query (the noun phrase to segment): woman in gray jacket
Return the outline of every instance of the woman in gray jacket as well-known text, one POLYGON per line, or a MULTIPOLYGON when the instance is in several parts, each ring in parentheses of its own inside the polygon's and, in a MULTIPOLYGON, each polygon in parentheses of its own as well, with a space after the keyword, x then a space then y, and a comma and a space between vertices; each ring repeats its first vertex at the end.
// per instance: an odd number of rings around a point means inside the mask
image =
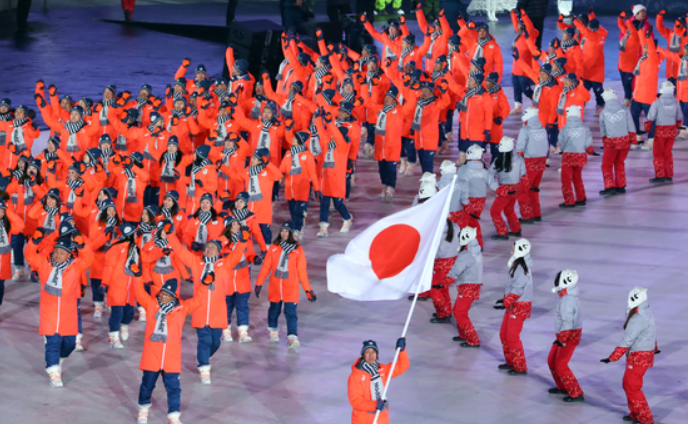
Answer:
POLYGON ((644 424, 652 424, 654 420, 648 404, 642 391, 643 377, 646 371, 654 365, 654 356, 660 353, 657 347, 654 316, 647 301, 647 288, 637 287, 630 291, 628 299, 628 316, 624 326, 624 335, 619 345, 609 357, 600 361, 606 363, 617 361, 626 355, 626 368, 623 380, 623 387, 627 397, 630 415, 624 416, 624 420, 644 424))

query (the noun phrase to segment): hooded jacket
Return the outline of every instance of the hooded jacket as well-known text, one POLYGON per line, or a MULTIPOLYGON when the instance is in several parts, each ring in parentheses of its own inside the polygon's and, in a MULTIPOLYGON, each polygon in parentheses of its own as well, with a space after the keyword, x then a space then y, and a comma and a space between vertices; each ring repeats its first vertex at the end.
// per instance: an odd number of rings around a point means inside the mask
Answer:
POLYGON ((649 351, 654 352, 656 348, 656 337, 655 322, 653 313, 647 301, 637 307, 638 311, 628 322, 621 341, 618 347, 627 348, 630 353, 638 351, 649 351))
MULTIPOLYGON (((465 204, 466 205, 470 203, 469 198, 469 192, 468 181, 460 179, 457 175, 457 178, 453 188, 452 197, 450 201, 449 213, 460 211, 465 204)), ((437 184, 439 190, 451 184, 455 174, 447 173, 448 174, 443 174, 437 184)))
POLYGON ((506 297, 512 294, 518 296, 515 302, 532 302, 533 298, 533 282, 532 278, 533 268, 532 269, 533 263, 530 253, 524 257, 528 270, 528 274, 525 274, 522 266, 517 266, 512 278, 510 275, 509 281, 505 290, 504 295, 506 297))
POLYGON ((677 121, 682 121, 683 115, 680 104, 676 99, 673 94, 662 94, 659 99, 655 100, 651 106, 647 118, 648 121, 654 121, 656 126, 676 126, 677 121))
POLYGON ((487 169, 485 169, 484 162, 477 160, 470 160, 460 167, 458 173, 458 179, 466 182, 468 189, 468 198, 484 198, 486 195, 486 188, 489 184, 489 173, 487 169))
POLYGON ((600 127, 600 132, 602 137, 616 138, 626 136, 630 133, 637 133, 630 113, 630 109, 624 108, 618 99, 610 99, 605 102, 605 106, 599 117, 600 127))
POLYGON ((451 221, 447 222, 449 223, 445 223, 441 240, 435 257, 436 259, 453 258, 457 257, 457 250, 459 246, 459 235, 461 230, 457 224, 451 221), (453 226, 453 237, 451 241, 447 243, 446 238, 449 224, 453 226))
POLYGON ((457 286, 468 284, 475 284, 482 285, 483 281, 483 257, 480 246, 476 238, 469 242, 466 249, 462 250, 458 255, 456 261, 447 275, 447 277, 455 279, 457 286))
POLYGON ((533 117, 527 121, 527 125, 523 126, 519 131, 517 142, 515 149, 516 152, 523 153, 524 158, 538 158, 547 156, 549 149, 548 139, 546 130, 542 126, 539 117, 533 117))
POLYGON ((561 150, 565 153, 585 153, 587 148, 592 145, 592 134, 590 130, 579 117, 570 116, 566 125, 561 131, 559 135, 558 142, 561 150))
POLYGON ((512 168, 510 172, 503 171, 498 172, 495 166, 496 160, 491 166, 489 170, 488 183, 489 187, 494 191, 498 189, 500 185, 514 185, 519 183, 522 176, 526 175, 526 167, 524 159, 519 155, 512 151, 512 168), (497 181, 495 181, 495 176, 497 176, 497 181))
POLYGON ((560 297, 555 312, 555 331, 558 335, 564 331, 577 330, 582 328, 582 320, 579 308, 578 288, 576 284, 575 286, 566 289, 566 294, 560 297))

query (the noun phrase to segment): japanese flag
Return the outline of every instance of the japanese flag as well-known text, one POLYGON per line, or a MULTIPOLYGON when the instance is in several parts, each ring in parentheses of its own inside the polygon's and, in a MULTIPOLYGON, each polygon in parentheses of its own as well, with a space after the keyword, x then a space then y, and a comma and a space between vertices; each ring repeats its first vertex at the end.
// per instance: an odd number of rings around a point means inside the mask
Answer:
POLYGON ((362 232, 349 243, 344 254, 337 254, 330 257, 327 262, 327 279, 329 291, 350 299, 361 301, 394 300, 399 299, 408 294, 430 290, 434 261, 448 214, 452 183, 424 203, 399 212, 378 221, 362 232))

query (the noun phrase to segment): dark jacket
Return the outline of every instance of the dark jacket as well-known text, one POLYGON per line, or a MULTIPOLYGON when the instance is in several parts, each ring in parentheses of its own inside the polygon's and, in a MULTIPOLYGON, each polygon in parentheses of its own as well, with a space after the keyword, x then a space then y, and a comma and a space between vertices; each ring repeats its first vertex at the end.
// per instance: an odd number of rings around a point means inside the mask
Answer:
POLYGON ((545 17, 547 13, 548 5, 549 0, 519 0, 517 5, 518 9, 523 9, 527 14, 530 18, 539 17, 545 17))

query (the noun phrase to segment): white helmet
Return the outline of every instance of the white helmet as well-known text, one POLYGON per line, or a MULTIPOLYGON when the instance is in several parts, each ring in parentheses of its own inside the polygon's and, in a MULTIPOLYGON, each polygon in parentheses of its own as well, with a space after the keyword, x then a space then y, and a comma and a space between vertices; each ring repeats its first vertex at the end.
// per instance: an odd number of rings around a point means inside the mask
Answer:
POLYGON ((425 172, 421 177, 419 181, 422 183, 429 183, 436 184, 436 174, 429 172, 425 172))
POLYGON ((431 183, 423 182, 420 187, 418 195, 420 200, 429 198, 436 194, 438 191, 434 183, 431 183))
POLYGON ((578 275, 576 271, 567 269, 562 271, 561 270, 557 284, 552 290, 553 293, 556 293, 565 289, 572 287, 576 285, 578 281, 578 275))
POLYGON ((574 116, 580 118, 581 118, 581 114, 582 110, 580 106, 574 105, 567 107, 566 110, 566 114, 567 118, 570 117, 574 116))
POLYGON ((669 81, 666 81, 661 84, 660 89, 660 94, 673 94, 674 92, 674 87, 673 83, 669 81))
POLYGON ((537 117, 539 113, 539 109, 531 106, 531 107, 526 108, 521 118, 522 122, 526 123, 527 122, 533 117, 537 117))
POLYGON ((458 171, 457 170, 456 164, 452 161, 448 160, 444 160, 440 166, 440 171, 442 175, 449 174, 454 174, 458 171))
POLYGON ((640 287, 636 287, 630 291, 628 299, 628 309, 630 310, 635 308, 639 306, 647 300, 647 289, 640 287))
POLYGON ((460 246, 465 246, 469 243, 476 238, 477 233, 477 229, 469 226, 467 226, 462 229, 459 236, 460 246))
POLYGON ((513 151, 515 146, 514 139, 510 137, 506 136, 504 136, 499 143, 498 151, 501 152, 509 152, 513 151))
POLYGON ((618 101, 618 96, 616 92, 612 89, 608 88, 603 91, 603 92, 601 96, 605 102, 610 100, 617 99, 618 101))
POLYGON ((511 267, 516 259, 525 257, 529 254, 531 249, 531 245, 529 241, 525 238, 521 238, 514 243, 514 252, 508 263, 508 267, 511 267))
POLYGON ((484 152, 483 148, 477 144, 473 144, 467 149, 466 154, 466 159, 469 160, 481 160, 484 152))

